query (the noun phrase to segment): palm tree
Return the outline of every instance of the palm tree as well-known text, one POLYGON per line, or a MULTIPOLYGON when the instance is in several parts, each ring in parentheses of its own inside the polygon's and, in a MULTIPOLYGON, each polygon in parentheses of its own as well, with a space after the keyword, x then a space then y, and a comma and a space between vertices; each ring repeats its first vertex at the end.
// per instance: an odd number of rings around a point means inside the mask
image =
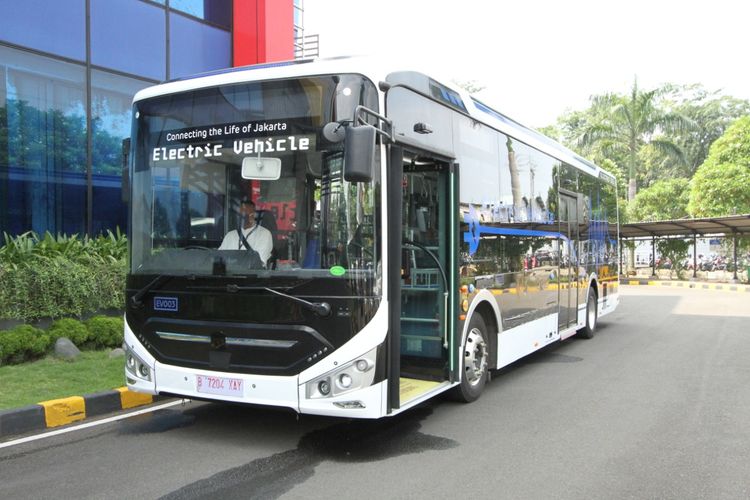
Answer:
POLYGON ((665 112, 658 107, 658 100, 668 89, 662 88, 646 91, 639 88, 636 79, 628 96, 623 96, 616 94, 606 94, 592 97, 592 103, 589 121, 581 130, 577 141, 580 148, 597 147, 608 156, 624 158, 627 165, 628 179, 628 202, 635 198, 637 190, 636 176, 638 169, 638 154, 641 148, 648 145, 676 159, 681 163, 686 163, 685 154, 679 146, 661 134, 688 130, 693 127, 692 121, 679 113, 665 112))
MULTIPOLYGON (((636 77, 629 95, 607 94, 591 97, 592 104, 589 112, 575 117, 577 133, 576 141, 579 148, 588 152, 598 152, 605 158, 620 158, 627 167, 628 183, 627 198, 630 203, 635 198, 637 191, 638 156, 640 149, 647 145, 665 154, 673 157, 681 164, 686 164, 685 155, 680 147, 663 135, 692 129, 694 126, 692 121, 677 113, 663 111, 659 106, 659 98, 670 89, 666 87, 646 91, 639 89, 636 77)), ((634 247, 630 247, 628 254, 628 270, 634 270, 634 247)))

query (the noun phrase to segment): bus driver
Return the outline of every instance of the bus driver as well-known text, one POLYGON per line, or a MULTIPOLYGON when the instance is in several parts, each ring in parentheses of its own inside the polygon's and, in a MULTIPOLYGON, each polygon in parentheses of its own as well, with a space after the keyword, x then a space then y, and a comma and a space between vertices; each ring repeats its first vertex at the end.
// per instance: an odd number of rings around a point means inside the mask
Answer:
POLYGON ((240 221, 236 230, 229 231, 225 236, 218 250, 228 250, 249 249, 257 252, 264 267, 269 258, 273 248, 273 244, 271 232, 256 222, 256 212, 254 202, 248 197, 243 197, 240 208, 240 221))

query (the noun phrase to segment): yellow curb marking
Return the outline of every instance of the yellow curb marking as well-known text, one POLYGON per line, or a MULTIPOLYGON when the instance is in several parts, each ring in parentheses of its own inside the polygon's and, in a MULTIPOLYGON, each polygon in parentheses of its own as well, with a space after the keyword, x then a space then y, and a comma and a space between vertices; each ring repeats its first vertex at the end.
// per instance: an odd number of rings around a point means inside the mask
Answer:
POLYGON ((722 291, 745 292, 750 292, 750 286, 743 284, 718 284, 695 282, 665 281, 653 281, 651 280, 645 283, 634 280, 630 280, 626 283, 629 285, 645 285, 667 287, 683 287, 700 290, 715 290, 722 291))
POLYGON ((115 389, 120 392, 121 405, 123 409, 126 409, 153 403, 153 399, 152 395, 133 392, 128 390, 126 386, 115 389))
POLYGON ((44 408, 45 415, 45 419, 47 427, 55 427, 68 424, 77 421, 82 420, 86 418, 85 405, 84 398, 79 396, 46 401, 38 403, 44 408))

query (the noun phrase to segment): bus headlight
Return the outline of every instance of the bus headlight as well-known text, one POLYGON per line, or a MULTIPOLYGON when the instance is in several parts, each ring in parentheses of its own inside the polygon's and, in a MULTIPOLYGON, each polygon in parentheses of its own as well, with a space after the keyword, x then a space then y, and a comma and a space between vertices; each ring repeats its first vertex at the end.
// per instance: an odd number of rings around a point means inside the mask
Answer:
POLYGON ((151 381, 151 370, 149 366, 136 355, 133 351, 129 349, 127 345, 124 345, 125 353, 125 365, 126 371, 136 377, 147 381, 151 381))
POLYGON ((351 376, 347 373, 342 373, 344 374, 339 375, 337 382, 338 382, 339 387, 343 389, 347 389, 351 387, 353 381, 351 376))
POLYGON ((306 392, 307 398, 316 399, 331 397, 336 396, 372 385, 375 377, 376 356, 377 347, 364 355, 359 357, 355 360, 339 367, 332 371, 311 381, 306 384, 306 392))

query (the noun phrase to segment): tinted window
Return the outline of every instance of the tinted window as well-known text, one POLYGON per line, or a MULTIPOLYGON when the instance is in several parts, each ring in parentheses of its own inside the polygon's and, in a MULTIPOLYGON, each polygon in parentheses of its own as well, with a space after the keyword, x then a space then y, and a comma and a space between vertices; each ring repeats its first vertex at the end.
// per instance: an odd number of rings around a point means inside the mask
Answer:
POLYGON ((51 2, 46 0, 0 0, 0 39, 16 44, 83 61, 85 60, 85 0, 56 0, 51 2))
POLYGON ((143 2, 130 0, 91 0, 91 52, 93 64, 159 80, 166 78, 166 42, 165 13, 163 9, 143 2))
POLYGON ((95 233, 118 227, 125 232, 127 223, 127 211, 121 197, 122 140, 130 136, 131 120, 131 104, 133 95, 139 90, 151 84, 146 82, 94 70, 92 74, 92 127, 93 219, 92 228, 95 233))
POLYGON ((83 67, 0 46, 0 230, 15 234, 30 230, 40 233, 45 232, 83 233, 85 229, 86 162, 85 72, 83 67))
POLYGON ((231 0, 213 0, 209 1, 199 0, 170 0, 170 7, 193 16, 227 28, 231 28, 231 19, 232 5, 231 0))
POLYGON ((176 78, 231 66, 231 37, 229 32, 175 14, 170 20, 170 58, 171 62, 170 77, 176 78))

